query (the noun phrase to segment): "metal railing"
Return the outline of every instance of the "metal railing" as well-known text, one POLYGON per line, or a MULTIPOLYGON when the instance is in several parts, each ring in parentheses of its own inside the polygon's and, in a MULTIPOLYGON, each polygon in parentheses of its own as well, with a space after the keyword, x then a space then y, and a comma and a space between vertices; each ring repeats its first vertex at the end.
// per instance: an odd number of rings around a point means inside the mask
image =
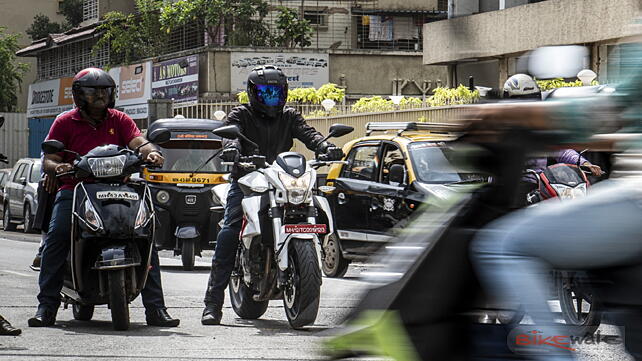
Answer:
MULTIPOLYGON (((174 115, 182 115, 188 118, 201 118, 214 119, 214 113, 219 110, 223 111, 227 114, 235 107, 241 104, 237 102, 200 102, 196 104, 180 105, 182 104, 174 104, 173 109, 174 115)), ((293 107, 305 117, 318 116, 325 114, 340 115, 351 114, 351 105, 347 104, 336 104, 330 113, 325 112, 323 106, 319 104, 287 104, 288 107, 293 107)))

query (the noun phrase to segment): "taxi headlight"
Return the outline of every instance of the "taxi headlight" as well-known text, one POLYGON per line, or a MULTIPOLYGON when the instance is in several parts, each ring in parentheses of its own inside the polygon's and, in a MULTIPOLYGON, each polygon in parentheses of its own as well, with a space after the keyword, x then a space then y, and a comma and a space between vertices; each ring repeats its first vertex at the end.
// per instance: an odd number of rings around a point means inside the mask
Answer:
POLYGON ((88 158, 88 162, 91 170, 93 174, 96 178, 102 178, 113 177, 121 175, 127 158, 126 155, 118 155, 118 156, 95 158, 88 158))
POLYGON ((170 198, 170 193, 164 190, 161 190, 157 192, 156 197, 157 201, 161 204, 165 204, 169 202, 170 198))
POLYGON ((293 204, 300 204, 305 201, 307 195, 311 180, 311 172, 306 172, 301 176, 297 178, 293 177, 286 173, 278 173, 279 179, 283 184, 287 192, 288 203, 289 202, 293 204))

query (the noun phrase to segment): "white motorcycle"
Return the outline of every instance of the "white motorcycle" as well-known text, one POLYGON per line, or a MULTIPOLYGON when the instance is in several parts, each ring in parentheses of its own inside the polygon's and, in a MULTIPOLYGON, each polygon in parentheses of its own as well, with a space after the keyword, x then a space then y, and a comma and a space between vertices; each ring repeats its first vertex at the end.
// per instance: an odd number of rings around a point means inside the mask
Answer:
MULTIPOLYGON (((260 317, 266 312, 269 301, 282 298, 289 323, 295 330, 314 323, 318 312, 320 298, 321 276, 320 258, 321 242, 334 232, 333 220, 329 204, 325 197, 315 195, 317 175, 315 168, 339 162, 335 160, 306 160, 304 156, 295 152, 285 152, 278 155, 274 163, 267 165, 263 156, 242 157, 235 163, 224 162, 225 166, 235 164, 240 168, 252 172, 237 180, 244 195, 242 206, 244 215, 235 265, 230 279, 229 294, 234 311, 240 318, 255 319, 260 317)), ((232 125, 213 130, 214 134, 226 139, 241 139, 258 149, 258 146, 242 135, 237 127, 232 125)), ((353 131, 352 127, 336 124, 330 127, 328 138, 343 136, 353 131)), ((227 194, 226 184, 215 187, 213 192, 223 204, 227 194)))

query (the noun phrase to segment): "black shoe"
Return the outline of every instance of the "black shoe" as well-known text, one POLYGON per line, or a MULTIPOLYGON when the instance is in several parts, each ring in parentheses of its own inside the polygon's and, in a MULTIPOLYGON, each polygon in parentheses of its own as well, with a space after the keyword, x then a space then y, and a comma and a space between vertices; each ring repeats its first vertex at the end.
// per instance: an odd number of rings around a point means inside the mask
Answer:
POLYGON ((180 323, 180 319, 175 319, 170 316, 165 308, 161 308, 146 314, 146 321, 149 326, 172 327, 177 327, 180 323))
POLYGON ((6 335, 17 336, 21 334, 21 329, 14 328, 9 322, 0 316, 0 335, 6 335))
POLYGON ((222 317, 222 306, 215 304, 206 305, 206 306, 203 312, 201 321, 202 325, 220 325, 222 317))
POLYGON ((48 310, 44 308, 38 308, 38 310, 33 318, 29 318, 28 323, 29 327, 49 327, 54 325, 56 320, 56 313, 48 310))
POLYGON ((39 254, 37 254, 34 259, 30 268, 35 271, 40 271, 41 261, 41 255, 39 254))

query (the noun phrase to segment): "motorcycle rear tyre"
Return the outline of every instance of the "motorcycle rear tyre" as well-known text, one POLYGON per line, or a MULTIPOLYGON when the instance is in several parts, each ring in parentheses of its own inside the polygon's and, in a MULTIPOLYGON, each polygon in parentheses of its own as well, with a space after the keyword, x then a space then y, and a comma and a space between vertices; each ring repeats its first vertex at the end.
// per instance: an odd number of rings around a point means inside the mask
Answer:
POLYGON ((108 271, 109 303, 110 311, 111 309, 112 322, 114 330, 123 331, 129 329, 130 325, 129 306, 128 302, 127 289, 125 279, 125 274, 126 270, 117 270, 113 271, 108 271))
POLYGON ((237 261, 235 265, 235 275, 230 277, 229 286, 229 293, 232 306, 235 313, 242 319, 259 319, 266 311, 269 304, 269 300, 261 301, 255 301, 253 298, 253 291, 244 283, 240 264, 239 263, 239 255, 237 255, 237 261))
POLYGON ((85 321, 89 321, 92 319, 94 312, 94 305, 89 305, 73 304, 72 308, 73 316, 75 320, 85 321))
POLYGON ((190 271, 194 270, 195 260, 195 256, 194 249, 195 247, 194 240, 182 240, 181 257, 182 263, 184 271, 190 271))

